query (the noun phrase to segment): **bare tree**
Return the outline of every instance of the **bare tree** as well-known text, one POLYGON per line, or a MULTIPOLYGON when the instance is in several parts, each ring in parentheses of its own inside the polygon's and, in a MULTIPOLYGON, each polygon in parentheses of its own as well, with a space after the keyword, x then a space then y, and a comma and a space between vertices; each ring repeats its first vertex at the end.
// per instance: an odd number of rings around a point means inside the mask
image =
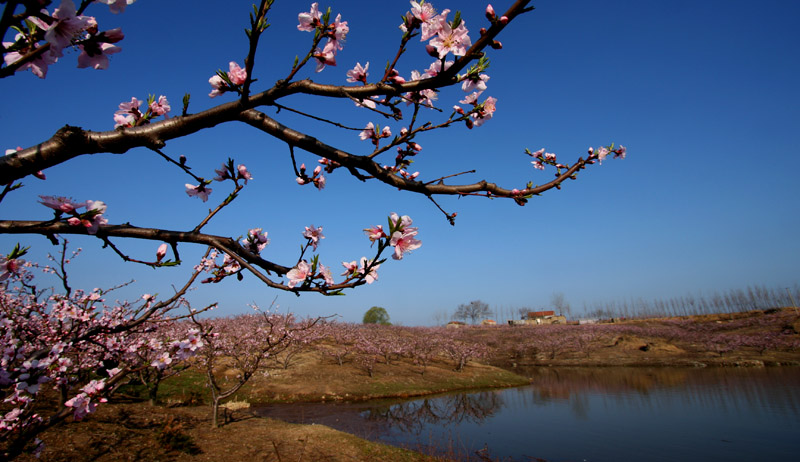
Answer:
POLYGON ((488 304, 479 300, 474 300, 467 304, 463 304, 459 305, 455 313, 454 318, 463 320, 470 319, 474 325, 478 319, 485 318, 490 315, 491 312, 488 304))
POLYGON ((567 302, 563 293, 561 292, 554 292, 551 298, 551 305, 559 314, 567 317, 571 317, 571 308, 569 302, 567 302))

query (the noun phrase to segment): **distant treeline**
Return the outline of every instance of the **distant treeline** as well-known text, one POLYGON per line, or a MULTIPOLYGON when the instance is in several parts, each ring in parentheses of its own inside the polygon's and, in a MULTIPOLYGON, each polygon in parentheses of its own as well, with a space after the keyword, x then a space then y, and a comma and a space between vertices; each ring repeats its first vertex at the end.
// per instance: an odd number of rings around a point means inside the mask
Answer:
POLYGON ((731 313, 755 310, 765 310, 773 308, 797 306, 796 302, 800 299, 800 287, 796 284, 790 288, 768 288, 764 286, 752 286, 745 289, 737 289, 722 293, 716 292, 709 295, 689 295, 664 299, 646 300, 642 298, 584 305, 585 316, 591 318, 641 318, 698 315, 721 313, 731 313))

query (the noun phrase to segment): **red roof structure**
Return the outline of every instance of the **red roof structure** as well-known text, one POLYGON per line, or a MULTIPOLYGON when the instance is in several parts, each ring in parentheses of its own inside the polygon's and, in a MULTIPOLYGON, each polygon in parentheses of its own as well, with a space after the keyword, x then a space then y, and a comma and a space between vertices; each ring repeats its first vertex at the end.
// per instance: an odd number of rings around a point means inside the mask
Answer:
POLYGON ((553 316, 555 314, 554 311, 537 311, 535 312, 530 312, 528 313, 528 317, 529 319, 534 318, 541 318, 549 316, 553 316))

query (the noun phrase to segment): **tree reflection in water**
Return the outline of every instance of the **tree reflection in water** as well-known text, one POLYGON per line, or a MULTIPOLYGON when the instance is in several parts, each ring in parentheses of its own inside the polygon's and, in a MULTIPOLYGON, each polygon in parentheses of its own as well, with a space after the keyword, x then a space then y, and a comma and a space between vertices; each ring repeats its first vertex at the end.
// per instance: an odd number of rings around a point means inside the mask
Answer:
POLYGON ((483 391, 470 394, 461 393, 420 399, 378 407, 370 408, 363 412, 362 416, 369 421, 386 423, 389 428, 418 435, 429 425, 436 424, 458 424, 467 422, 480 423, 496 414, 503 406, 503 398, 496 391, 483 391))

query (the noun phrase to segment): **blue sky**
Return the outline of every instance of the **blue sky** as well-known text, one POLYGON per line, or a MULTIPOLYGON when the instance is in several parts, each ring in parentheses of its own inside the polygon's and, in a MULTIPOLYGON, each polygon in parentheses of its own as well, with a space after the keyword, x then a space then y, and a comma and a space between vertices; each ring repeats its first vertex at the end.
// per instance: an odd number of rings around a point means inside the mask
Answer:
MULTIPOLYGON (((358 321, 371 305, 385 306, 393 321, 408 325, 431 324, 432 314, 478 298, 502 312, 520 307, 547 308, 553 292, 562 292, 577 312, 586 304, 640 297, 647 299, 730 290, 756 284, 779 289, 798 284, 800 214, 797 147, 800 143, 800 64, 797 2, 689 1, 539 1, 534 11, 516 19, 500 38, 504 49, 491 52, 487 94, 498 99, 495 117, 478 129, 453 128, 416 139, 424 147, 414 166, 427 179, 476 168, 464 181, 491 180, 511 188, 548 181, 553 173, 534 170, 523 150, 545 148, 570 164, 590 147, 613 142, 627 146, 628 158, 591 166, 575 180, 520 207, 506 200, 440 198, 440 205, 459 216, 453 228, 427 199, 372 183, 363 184, 339 170, 329 177, 325 191, 295 185, 287 147, 252 128, 229 123, 167 144, 166 154, 186 155, 195 172, 208 177, 228 157, 248 166, 255 179, 206 231, 235 237, 262 226, 272 239, 264 257, 289 266, 296 261, 304 225, 323 225, 326 237, 319 249, 321 261, 333 267, 371 253, 362 229, 383 222, 390 211, 411 215, 424 245, 400 262, 390 260, 380 268, 378 282, 336 298, 275 292, 252 278, 199 287, 189 295, 196 306, 218 300, 220 316, 244 312, 252 301, 266 307, 277 294, 281 308, 303 315, 341 315, 343 320, 358 321)), ((97 131, 113 129, 112 115, 121 101, 165 94, 177 112, 184 92, 193 95, 189 112, 198 112, 233 97, 208 98, 210 75, 233 59, 242 65, 248 46, 243 32, 251 2, 192 2, 138 0, 121 15, 111 15, 102 4, 90 7, 102 29, 121 27, 126 37, 107 71, 75 69, 76 52, 70 52, 41 80, 27 72, 0 81, 0 136, 6 148, 37 144, 66 123, 97 131)), ((48 219, 48 209, 36 203, 38 194, 106 201, 110 222, 191 230, 226 187, 219 184, 208 204, 186 196, 183 185, 191 180, 149 151, 136 148, 124 155, 89 155, 47 170, 47 181, 29 178, 0 205, 2 219, 48 219)), ((381 2, 365 10, 361 1, 326 2, 349 23, 350 33, 335 67, 300 74, 319 83, 345 84, 345 71, 369 60, 373 78, 397 50, 399 18, 410 6, 404 1, 381 2)), ((70 242, 85 249, 70 271, 75 287, 108 287, 134 278, 137 283, 117 294, 130 299, 141 293, 168 293, 186 278, 204 249, 182 245, 183 267, 156 270, 124 263, 94 239, 72 235, 70 242)), ((288 74, 295 55, 304 54, 312 36, 296 30, 298 3, 276 1, 257 58, 255 92, 288 74)), ((322 101, 298 97, 283 103, 354 126, 385 122, 345 101, 322 101)), ((277 120, 355 154, 370 150, 357 134, 281 113, 277 120)), ((16 242, 32 246, 30 259, 40 261, 55 250, 43 236, 0 236, 0 252, 7 253, 16 242)), ((473 37, 484 24, 484 2, 463 1, 451 3, 433 2, 437 8, 460 8, 473 37)), ((397 67, 403 76, 427 68, 430 60, 416 41, 397 67)), ((117 242, 134 256, 150 259, 158 243, 117 242)), ((464 96, 459 87, 442 91, 438 101, 445 110, 464 96)), ((316 157, 299 151, 298 160, 314 165, 316 157)), ((508 4, 494 3, 495 10, 504 11, 508 4)), ((403 125, 389 122, 394 133, 403 125)))

